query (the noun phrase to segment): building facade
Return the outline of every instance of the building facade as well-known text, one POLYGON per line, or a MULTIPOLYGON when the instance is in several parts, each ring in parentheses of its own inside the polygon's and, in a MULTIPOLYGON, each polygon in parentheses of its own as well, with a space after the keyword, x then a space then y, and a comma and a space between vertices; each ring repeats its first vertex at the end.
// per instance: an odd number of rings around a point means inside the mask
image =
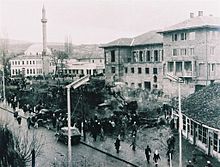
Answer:
POLYGON ((129 87, 134 88, 146 89, 150 90, 155 89, 162 89, 162 83, 163 75, 162 71, 163 53, 163 49, 162 36, 154 31, 149 32, 133 38, 122 38, 114 41, 102 46, 104 48, 105 60, 105 72, 107 82, 114 82, 116 81, 125 82, 129 87))
POLYGON ((181 86, 183 95, 186 96, 203 87, 211 83, 220 81, 220 18, 212 16, 203 16, 203 12, 199 11, 197 17, 192 13, 190 14, 190 18, 182 22, 156 32, 154 31, 147 33, 134 38, 122 38, 114 41, 102 46, 104 49, 106 69, 106 77, 107 81, 122 81, 127 83, 129 87, 150 89, 155 88, 163 89, 164 93, 173 96, 177 96, 177 85, 166 77, 169 74, 181 78, 185 82, 181 86), (160 39, 159 35, 160 33, 163 39, 160 39), (154 36, 150 36, 155 32, 154 36))
MULTIPOLYGON (((185 92, 191 93, 203 86, 204 86, 216 81, 216 82, 220 81, 220 23, 220 19, 213 16, 203 16, 203 12, 199 11, 197 16, 194 17, 193 13, 190 14, 190 18, 180 23, 174 25, 163 30, 163 31, 158 32, 163 34, 164 63, 163 67, 164 71, 164 75, 169 74, 182 78, 184 82, 183 88, 185 92)), ((167 92, 172 90, 173 85, 165 76, 164 82, 164 86, 167 86, 163 89, 167 92)))
MULTIPOLYGON (((11 76, 22 76, 26 77, 29 76, 33 76, 44 75, 43 70, 43 65, 44 67, 42 56, 42 52, 43 48, 42 44, 36 44, 32 45, 25 51, 23 55, 20 55, 9 60, 10 64, 11 76)), ((55 65, 54 67, 53 63, 51 59, 50 62, 48 66, 49 72, 49 73, 53 74, 55 70, 55 65)), ((47 48, 47 55, 51 55, 51 51, 47 48)))

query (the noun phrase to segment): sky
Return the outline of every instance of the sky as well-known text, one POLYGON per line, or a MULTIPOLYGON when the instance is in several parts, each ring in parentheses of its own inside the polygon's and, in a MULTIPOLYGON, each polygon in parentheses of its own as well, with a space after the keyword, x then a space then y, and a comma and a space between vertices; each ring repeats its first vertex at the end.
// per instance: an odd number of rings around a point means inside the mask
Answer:
POLYGON ((204 11, 204 15, 212 15, 220 18, 220 0, 0 0, 0 38, 6 38, 25 41, 36 42, 42 42, 42 33, 41 16, 43 3, 46 10, 46 16, 48 20, 47 25, 47 42, 64 42, 66 37, 72 40, 72 44, 100 44, 107 43, 122 37, 133 37, 147 32, 153 30, 161 29, 183 21, 189 18, 190 12, 193 12, 197 16, 199 11, 204 11))

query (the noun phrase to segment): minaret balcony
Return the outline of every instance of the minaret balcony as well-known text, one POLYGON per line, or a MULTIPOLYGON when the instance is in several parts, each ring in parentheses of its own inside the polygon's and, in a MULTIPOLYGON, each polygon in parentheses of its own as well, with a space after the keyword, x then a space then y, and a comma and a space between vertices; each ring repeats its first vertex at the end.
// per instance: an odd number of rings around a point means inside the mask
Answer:
POLYGON ((43 23, 47 23, 47 19, 41 19, 42 24, 43 23))

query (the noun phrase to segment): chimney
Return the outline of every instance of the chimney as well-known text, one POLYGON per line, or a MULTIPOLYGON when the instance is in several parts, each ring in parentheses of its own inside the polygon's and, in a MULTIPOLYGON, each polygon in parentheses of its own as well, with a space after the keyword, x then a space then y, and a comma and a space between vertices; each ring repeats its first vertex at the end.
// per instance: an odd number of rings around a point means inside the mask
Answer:
POLYGON ((203 11, 198 11, 198 16, 203 16, 203 11))
POLYGON ((194 18, 194 13, 190 13, 190 18, 194 18))

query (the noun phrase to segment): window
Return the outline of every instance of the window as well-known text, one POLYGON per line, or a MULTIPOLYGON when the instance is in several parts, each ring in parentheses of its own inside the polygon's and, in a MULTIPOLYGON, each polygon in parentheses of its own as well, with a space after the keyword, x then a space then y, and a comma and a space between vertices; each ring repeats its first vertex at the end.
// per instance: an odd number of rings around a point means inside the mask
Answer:
POLYGON ((131 73, 134 73, 134 67, 131 68, 131 73))
POLYGON ((94 63, 94 60, 92 60, 92 63, 94 63))
POLYGON ((198 138, 201 142, 202 140, 202 125, 199 125, 198 128, 199 134, 198 138))
POLYGON ((213 150, 217 152, 218 140, 218 134, 214 132, 214 137, 213 141, 214 145, 213 146, 213 150))
POLYGON ((141 74, 142 72, 142 68, 139 67, 138 70, 138 74, 141 74))
POLYGON ((137 62, 138 61, 137 52, 135 51, 132 53, 133 57, 133 62, 137 62))
POLYGON ((24 65, 24 61, 22 61, 22 65, 24 65))
POLYGON ((189 51, 189 55, 194 55, 194 48, 190 48, 189 51))
POLYGON ((35 64, 35 61, 33 61, 33 64, 35 64))
POLYGON ((33 74, 35 74, 35 69, 33 69, 33 74))
POLYGON ((215 64, 211 64, 211 72, 214 72, 215 70, 215 64))
POLYGON ((181 36, 181 40, 186 40, 186 33, 181 33, 180 36, 181 36))
POLYGON ((142 83, 138 83, 138 88, 142 88, 142 83))
POLYGON ((147 50, 146 55, 146 61, 151 61, 151 54, 150 50, 147 50))
POLYGON ((12 73, 13 75, 15 72, 13 68, 12 73))
POLYGON ((32 74, 32 69, 30 69, 30 74, 32 74))
POLYGON ((153 74, 158 74, 157 68, 153 68, 153 74))
POLYGON ((26 61, 27 66, 28 65, 28 61, 26 61))
POLYGON ((143 51, 139 51, 139 62, 143 62, 143 51))
POLYGON ((190 133, 193 137, 194 131, 194 122, 191 120, 190 126, 191 124, 190 129, 190 133))
POLYGON ((32 63, 32 61, 30 61, 30 66, 32 63))
POLYGON ((178 39, 178 34, 174 33, 176 34, 172 34, 172 41, 177 41, 178 39))
POLYGON ((10 61, 12 62, 12 65, 14 65, 14 61, 10 61))
POLYGON ((187 119, 187 131, 189 134, 190 130, 190 121, 191 120, 187 119))
POLYGON ((20 65, 20 61, 18 61, 18 65, 20 65))
POLYGON ((159 61, 159 54, 158 50, 154 50, 154 61, 157 62, 159 61))
POLYGON ((111 73, 115 73, 116 71, 115 67, 111 67, 111 73))
POLYGON ((145 68, 145 74, 149 74, 149 68, 145 68))
POLYGON ((186 118, 183 114, 183 130, 186 131, 186 118))
POLYGON ((189 35, 189 40, 195 40, 195 32, 190 32, 189 35))
POLYGON ((155 77, 153 79, 155 84, 157 81, 157 76, 153 76, 155 77))
POLYGON ((187 55, 187 51, 186 48, 182 48, 184 49, 180 49, 181 56, 182 55, 187 55))
POLYGON ((203 143, 207 144, 207 135, 208 129, 204 127, 202 129, 202 138, 203 136, 202 141, 203 143))
POLYGON ((17 61, 15 61, 15 65, 17 65, 17 61))
POLYGON ((111 52, 111 62, 115 62, 115 51, 113 49, 111 52))
POLYGON ((215 47, 210 47, 210 54, 213 55, 215 54, 215 47))
POLYGON ((125 73, 128 73, 128 69, 129 68, 125 67, 125 73))
POLYGON ((177 56, 178 54, 178 50, 177 49, 173 49, 173 56, 177 56))
POLYGON ((27 74, 29 74, 29 69, 27 69, 27 74))

